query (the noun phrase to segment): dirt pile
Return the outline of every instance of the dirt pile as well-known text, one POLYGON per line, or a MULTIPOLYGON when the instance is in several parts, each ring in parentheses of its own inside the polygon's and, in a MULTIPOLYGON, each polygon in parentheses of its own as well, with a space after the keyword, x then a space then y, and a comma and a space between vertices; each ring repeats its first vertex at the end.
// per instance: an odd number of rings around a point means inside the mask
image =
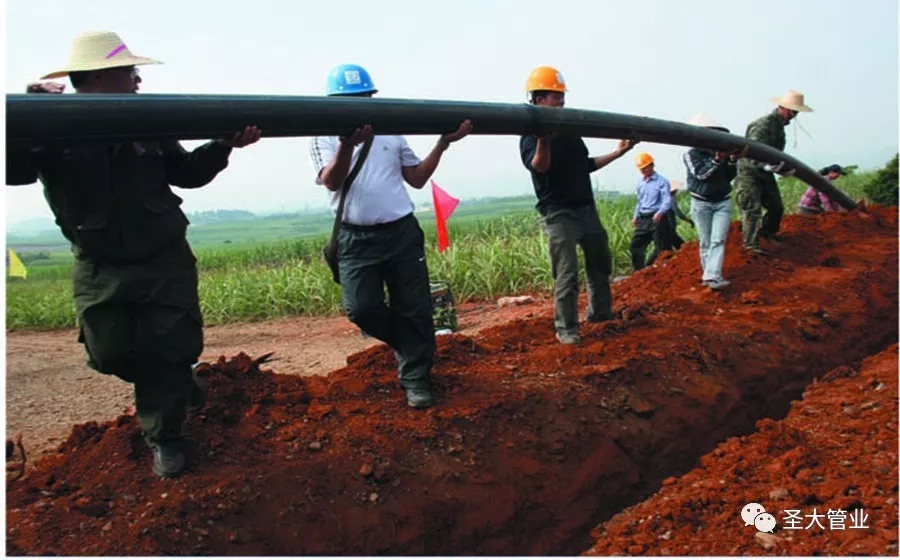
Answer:
POLYGON ((183 477, 170 481, 156 479, 133 416, 76 427, 69 439, 22 479, 8 484, 7 543, 10 554, 165 555, 579 554, 593 544, 588 529, 656 491, 664 479, 686 473, 702 455, 730 436, 748 434, 762 417, 781 417, 810 381, 832 369, 882 350, 897 339, 897 220, 895 210, 875 209, 872 217, 854 213, 810 219, 786 218, 786 242, 765 259, 747 258, 738 251, 738 235, 731 236, 725 270, 734 283, 722 294, 700 288, 695 245, 616 285, 617 320, 585 327, 582 347, 561 346, 555 340, 549 316, 515 321, 473 337, 441 336, 435 378, 440 405, 425 412, 408 409, 397 383, 393 354, 382 345, 350 357, 348 366, 322 378, 302 378, 261 371, 247 355, 220 361, 203 373, 210 384, 210 405, 189 419, 187 430, 192 441, 191 468, 183 477))
POLYGON ((810 386, 785 419, 777 422, 766 418, 758 423, 759 433, 728 440, 700 460, 701 466, 680 478, 664 480, 662 489, 649 500, 621 512, 592 532, 597 542, 585 555, 686 555, 723 556, 768 554, 782 556, 896 556, 898 539, 898 452, 897 448, 898 350, 896 345, 864 361, 860 368, 843 366, 829 372, 821 381, 810 386), (778 522, 772 534, 764 534, 741 519, 742 508, 749 503, 759 504, 778 522))

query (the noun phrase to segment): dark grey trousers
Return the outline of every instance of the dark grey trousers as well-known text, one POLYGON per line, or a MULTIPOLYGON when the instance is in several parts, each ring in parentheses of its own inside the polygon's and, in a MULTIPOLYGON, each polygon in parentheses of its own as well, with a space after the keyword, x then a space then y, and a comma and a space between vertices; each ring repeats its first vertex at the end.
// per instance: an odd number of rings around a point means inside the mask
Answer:
POLYGON ((542 218, 544 230, 548 238, 555 297, 555 326, 558 333, 578 334, 578 268, 577 247, 581 246, 584 256, 588 299, 587 320, 592 323, 612 318, 610 281, 609 277, 612 272, 612 260, 607 232, 601 223, 595 206, 588 205, 576 208, 551 208, 542 218))
POLYGON ((174 244, 156 256, 139 263, 121 264, 75 259, 73 274, 74 301, 79 325, 78 340, 84 344, 90 367, 105 374, 111 374, 133 384, 137 417, 148 442, 179 438, 193 384, 191 365, 197 361, 203 349, 203 321, 199 302, 196 260, 188 242, 174 244))
POLYGON ((395 352, 399 365, 399 381, 405 389, 430 387, 430 375, 436 349, 430 283, 424 248, 424 234, 413 214, 399 220, 378 226, 354 226, 343 224, 338 239, 339 270, 344 306, 348 319, 367 334, 389 345, 395 352), (389 304, 385 302, 384 291, 387 286, 389 304))
POLYGON ((633 270, 637 271, 653 264, 661 251, 666 250, 672 250, 671 229, 668 218, 664 215, 658 224, 653 221, 652 214, 638 216, 638 221, 633 233, 630 248, 633 270), (651 241, 654 243, 654 249, 645 261, 646 250, 651 241))

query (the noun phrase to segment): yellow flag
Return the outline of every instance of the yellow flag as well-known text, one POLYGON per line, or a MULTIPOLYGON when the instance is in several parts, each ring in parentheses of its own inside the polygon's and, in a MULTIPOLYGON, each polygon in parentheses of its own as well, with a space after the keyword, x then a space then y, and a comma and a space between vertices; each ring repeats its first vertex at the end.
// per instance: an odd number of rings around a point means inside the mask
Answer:
POLYGON ((12 249, 13 248, 8 248, 9 258, 9 277, 16 277, 27 278, 27 272, 26 268, 22 262, 12 249))

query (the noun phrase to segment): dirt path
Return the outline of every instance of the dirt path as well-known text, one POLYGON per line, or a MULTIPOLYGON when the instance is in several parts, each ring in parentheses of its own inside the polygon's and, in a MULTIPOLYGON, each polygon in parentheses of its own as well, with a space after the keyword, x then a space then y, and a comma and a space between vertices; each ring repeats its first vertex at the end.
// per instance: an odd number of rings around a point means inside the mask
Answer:
MULTIPOLYGON (((87 367, 82 346, 76 340, 77 330, 68 329, 51 331, 11 331, 7 333, 7 419, 7 437, 22 435, 28 454, 33 458, 55 447, 68 435, 74 425, 92 420, 105 421, 117 416, 133 403, 132 386, 114 377, 100 374, 87 367)), ((326 318, 298 318, 208 327, 205 332, 206 343, 202 361, 214 361, 220 356, 232 356, 242 351, 253 356, 275 352, 271 366, 281 373, 301 375, 322 375, 346 365, 346 357, 380 343, 374 339, 361 337, 358 329, 343 316, 326 318)), ((500 308, 490 303, 461 305, 458 310, 460 332, 468 334, 523 316, 549 309, 546 302, 536 300, 532 304, 500 308)))

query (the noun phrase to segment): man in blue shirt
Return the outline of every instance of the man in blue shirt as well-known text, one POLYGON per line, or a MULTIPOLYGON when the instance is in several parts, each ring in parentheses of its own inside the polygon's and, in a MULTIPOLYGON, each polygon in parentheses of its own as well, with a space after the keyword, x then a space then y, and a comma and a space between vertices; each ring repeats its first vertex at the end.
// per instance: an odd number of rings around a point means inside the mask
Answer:
POLYGON ((637 185, 637 203, 635 207, 632 224, 635 228, 630 247, 633 269, 636 271, 653 264, 660 251, 673 249, 666 215, 672 207, 671 186, 668 180, 656 172, 653 157, 647 153, 640 153, 635 160, 642 176, 637 185), (645 254, 647 247, 652 240, 655 248, 645 263, 645 254))
MULTIPOLYGON (((554 280, 556 338, 563 344, 580 344, 578 308, 578 269, 577 246, 581 247, 584 256, 588 298, 587 321, 597 323, 613 318, 609 277, 612 272, 612 259, 607 231, 600 222, 591 185, 590 174, 604 167, 631 149, 634 142, 622 139, 614 151, 602 156, 590 156, 582 137, 556 133, 545 136, 528 135, 520 137, 520 154, 523 165, 530 172, 544 229, 548 239, 552 275, 554 280)), ((532 104, 544 107, 564 108, 567 88, 561 74, 553 67, 541 66, 533 70, 525 86, 532 104)))

